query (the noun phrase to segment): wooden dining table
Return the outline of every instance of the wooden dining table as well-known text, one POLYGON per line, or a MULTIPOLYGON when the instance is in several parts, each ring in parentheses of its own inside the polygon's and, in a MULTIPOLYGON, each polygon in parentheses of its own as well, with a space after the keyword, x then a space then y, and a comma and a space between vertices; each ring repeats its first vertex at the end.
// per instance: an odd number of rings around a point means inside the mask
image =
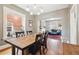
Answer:
POLYGON ((21 50, 22 51, 22 55, 24 55, 24 50, 26 49, 35 42, 35 39, 37 34, 32 34, 34 35, 28 35, 23 37, 15 38, 10 38, 5 40, 5 42, 10 43, 8 44, 12 45, 12 55, 15 55, 15 48, 17 48, 21 50))

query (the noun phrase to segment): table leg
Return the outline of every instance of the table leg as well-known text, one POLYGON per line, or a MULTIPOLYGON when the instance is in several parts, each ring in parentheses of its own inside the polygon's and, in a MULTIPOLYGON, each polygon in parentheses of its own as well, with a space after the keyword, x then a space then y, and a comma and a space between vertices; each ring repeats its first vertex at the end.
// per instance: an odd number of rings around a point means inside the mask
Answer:
POLYGON ((40 56, 42 54, 41 51, 41 45, 40 48, 40 56))
POLYGON ((24 50, 22 50, 22 55, 24 55, 24 50))
POLYGON ((12 46, 12 55, 15 55, 15 46, 12 46))

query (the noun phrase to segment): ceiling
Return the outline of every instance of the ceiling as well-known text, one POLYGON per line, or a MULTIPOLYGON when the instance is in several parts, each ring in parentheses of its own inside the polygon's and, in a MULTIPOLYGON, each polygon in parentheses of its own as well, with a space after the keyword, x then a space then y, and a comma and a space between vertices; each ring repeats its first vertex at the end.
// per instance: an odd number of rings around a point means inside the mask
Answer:
POLYGON ((43 13, 49 12, 61 9, 66 8, 70 5, 67 4, 15 4, 18 6, 21 8, 22 8, 27 11, 32 15, 39 15, 43 13))

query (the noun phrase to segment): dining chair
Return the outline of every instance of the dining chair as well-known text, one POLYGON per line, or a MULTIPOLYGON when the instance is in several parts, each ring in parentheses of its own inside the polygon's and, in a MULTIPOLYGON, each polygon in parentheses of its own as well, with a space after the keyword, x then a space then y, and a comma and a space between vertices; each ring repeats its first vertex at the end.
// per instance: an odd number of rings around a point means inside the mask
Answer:
POLYGON ((48 49, 47 48, 47 42, 48 32, 44 32, 46 33, 43 33, 40 41, 42 42, 40 42, 41 44, 41 53, 46 54, 47 51, 46 52, 44 51, 48 49))
POLYGON ((40 39, 41 35, 36 35, 35 43, 30 46, 29 49, 29 53, 31 53, 33 55, 35 55, 39 50, 41 55, 41 46, 40 41, 41 37, 40 39))
POLYGON ((20 32, 15 32, 16 34, 16 38, 25 36, 25 35, 24 31, 20 32))
POLYGON ((31 34, 30 35, 33 33, 31 32, 33 31, 26 31, 27 35, 31 34))
POLYGON ((36 35, 36 39, 34 44, 30 46, 29 51, 30 53, 34 55, 39 51, 40 51, 40 56, 42 54, 46 54, 45 50, 47 50, 47 42, 48 32, 47 32, 40 34, 36 35))

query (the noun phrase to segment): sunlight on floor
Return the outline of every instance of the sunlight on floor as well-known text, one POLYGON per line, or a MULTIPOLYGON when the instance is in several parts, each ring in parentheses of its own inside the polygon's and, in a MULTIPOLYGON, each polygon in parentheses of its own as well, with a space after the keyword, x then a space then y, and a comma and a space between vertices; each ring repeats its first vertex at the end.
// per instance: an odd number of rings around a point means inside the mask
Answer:
POLYGON ((47 40, 48 53, 49 55, 52 54, 52 55, 55 54, 53 55, 63 54, 63 48, 62 44, 60 40, 50 39, 47 40))

